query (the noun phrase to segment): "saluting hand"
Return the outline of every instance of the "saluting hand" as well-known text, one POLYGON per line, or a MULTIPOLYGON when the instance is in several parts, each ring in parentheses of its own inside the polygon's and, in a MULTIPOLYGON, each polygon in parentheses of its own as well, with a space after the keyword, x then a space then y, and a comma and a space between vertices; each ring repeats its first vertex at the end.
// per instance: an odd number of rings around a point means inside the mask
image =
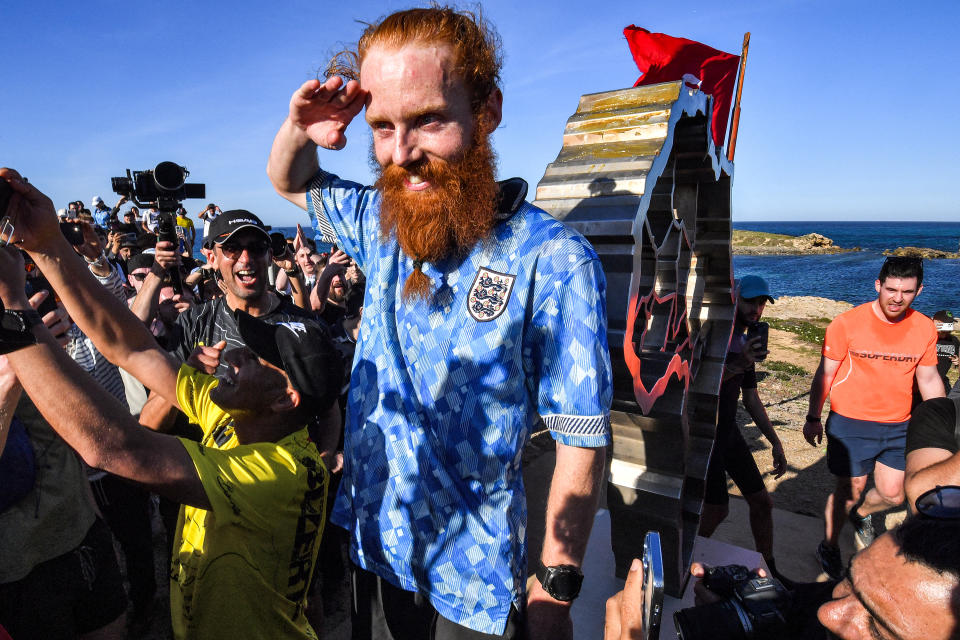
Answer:
POLYGON ((350 80, 344 87, 343 80, 338 76, 334 76, 321 83, 317 78, 304 83, 294 94, 291 100, 289 119, 294 126, 304 131, 311 140, 320 147, 335 150, 342 149, 346 144, 345 129, 363 107, 368 93, 361 89, 358 81, 350 80))

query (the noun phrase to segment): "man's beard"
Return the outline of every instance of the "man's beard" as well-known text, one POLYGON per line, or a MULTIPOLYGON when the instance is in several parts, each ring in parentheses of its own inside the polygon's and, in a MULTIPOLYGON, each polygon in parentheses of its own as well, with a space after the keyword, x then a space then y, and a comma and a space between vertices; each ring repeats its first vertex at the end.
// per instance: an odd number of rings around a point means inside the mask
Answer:
MULTIPOLYGON (((489 235, 495 224, 498 187, 495 178, 495 157, 483 127, 477 121, 473 142, 460 159, 450 163, 426 158, 406 167, 391 165, 381 169, 375 185, 382 195, 380 225, 383 236, 395 235, 402 250, 417 263, 435 263, 445 258, 465 255, 481 240, 489 235), (412 174, 430 183, 430 188, 420 192, 408 190, 404 184, 412 174)), ((427 298, 430 292, 430 279, 416 268, 407 281, 403 294, 404 299, 427 298)))

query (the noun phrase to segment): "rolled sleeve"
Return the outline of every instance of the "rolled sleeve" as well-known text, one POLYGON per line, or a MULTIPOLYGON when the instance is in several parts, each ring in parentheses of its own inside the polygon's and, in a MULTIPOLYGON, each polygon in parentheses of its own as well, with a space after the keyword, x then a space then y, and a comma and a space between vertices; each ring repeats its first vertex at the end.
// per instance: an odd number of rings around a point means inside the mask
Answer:
POLYGON ((321 170, 311 180, 307 193, 307 210, 317 237, 322 242, 335 243, 354 259, 361 271, 365 272, 369 257, 378 239, 379 227, 379 207, 380 193, 373 188, 361 185, 321 170))
POLYGON ((545 425, 557 441, 567 445, 581 447, 607 446, 611 440, 609 414, 612 395, 612 378, 606 332, 605 279, 598 260, 591 259, 567 268, 560 278, 547 278, 537 296, 537 307, 532 318, 539 343, 539 358, 534 360, 539 368, 535 378, 538 382, 538 410, 545 425))

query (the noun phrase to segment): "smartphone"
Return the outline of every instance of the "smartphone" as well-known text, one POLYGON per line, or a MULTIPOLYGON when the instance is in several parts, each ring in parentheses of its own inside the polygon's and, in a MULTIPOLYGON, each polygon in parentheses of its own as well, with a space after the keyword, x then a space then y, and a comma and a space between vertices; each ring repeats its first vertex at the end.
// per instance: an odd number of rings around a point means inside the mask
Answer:
MULTIPOLYGON (((763 321, 754 323, 750 328, 749 326, 746 336, 747 342, 759 336, 761 338, 760 343, 760 351, 766 351, 768 347, 768 338, 769 326, 767 322, 761 322, 763 321)), ((757 360, 759 361, 764 361, 767 355, 765 355, 757 360)))
POLYGON ((287 250, 287 242, 283 233, 279 232, 270 232, 270 238, 271 246, 274 257, 279 258, 285 254, 287 250))
POLYGON ((6 179, 0 178, 0 218, 3 218, 6 214, 7 207, 10 199, 13 193, 13 191, 6 179))
POLYGON ((80 246, 84 244, 84 240, 82 228, 80 224, 76 222, 60 222, 60 229, 65 238, 74 246, 80 246))
POLYGON ((659 636, 663 608, 664 590, 664 573, 660 535, 657 531, 648 531, 644 539, 642 560, 644 575, 643 604, 643 625, 646 640, 657 640, 659 636))

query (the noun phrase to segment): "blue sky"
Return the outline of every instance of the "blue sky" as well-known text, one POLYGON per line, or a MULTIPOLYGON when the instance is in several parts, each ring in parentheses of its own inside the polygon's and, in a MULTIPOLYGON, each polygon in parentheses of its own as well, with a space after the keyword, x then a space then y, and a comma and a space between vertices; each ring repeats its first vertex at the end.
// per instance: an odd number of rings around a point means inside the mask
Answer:
MULTIPOLYGON (((495 0, 482 5, 502 36, 505 52, 503 125, 495 135, 500 177, 522 176, 534 187, 560 148, 563 127, 582 94, 631 86, 638 75, 621 32, 629 24, 697 40, 736 54, 745 31, 752 31, 734 183, 734 220, 957 220, 960 216, 957 157, 960 54, 955 44, 960 3, 769 0, 717 2, 526 2, 495 0)), ((294 89, 315 73, 340 46, 355 41, 365 20, 411 5, 399 2, 250 2, 158 3, 112 2, 42 2, 6 4, 0 24, 0 51, 5 62, 0 103, 0 164, 19 168, 63 207, 68 200, 100 196, 113 203, 109 177, 171 159, 189 167, 192 181, 206 182, 208 199, 226 208, 248 208, 276 226, 307 220, 304 214, 275 195, 264 173, 268 151, 294 89)), ((367 181, 369 133, 360 119, 349 128, 347 150, 321 153, 321 165, 346 177, 367 181)), ((187 201, 194 214, 206 203, 187 201)))

